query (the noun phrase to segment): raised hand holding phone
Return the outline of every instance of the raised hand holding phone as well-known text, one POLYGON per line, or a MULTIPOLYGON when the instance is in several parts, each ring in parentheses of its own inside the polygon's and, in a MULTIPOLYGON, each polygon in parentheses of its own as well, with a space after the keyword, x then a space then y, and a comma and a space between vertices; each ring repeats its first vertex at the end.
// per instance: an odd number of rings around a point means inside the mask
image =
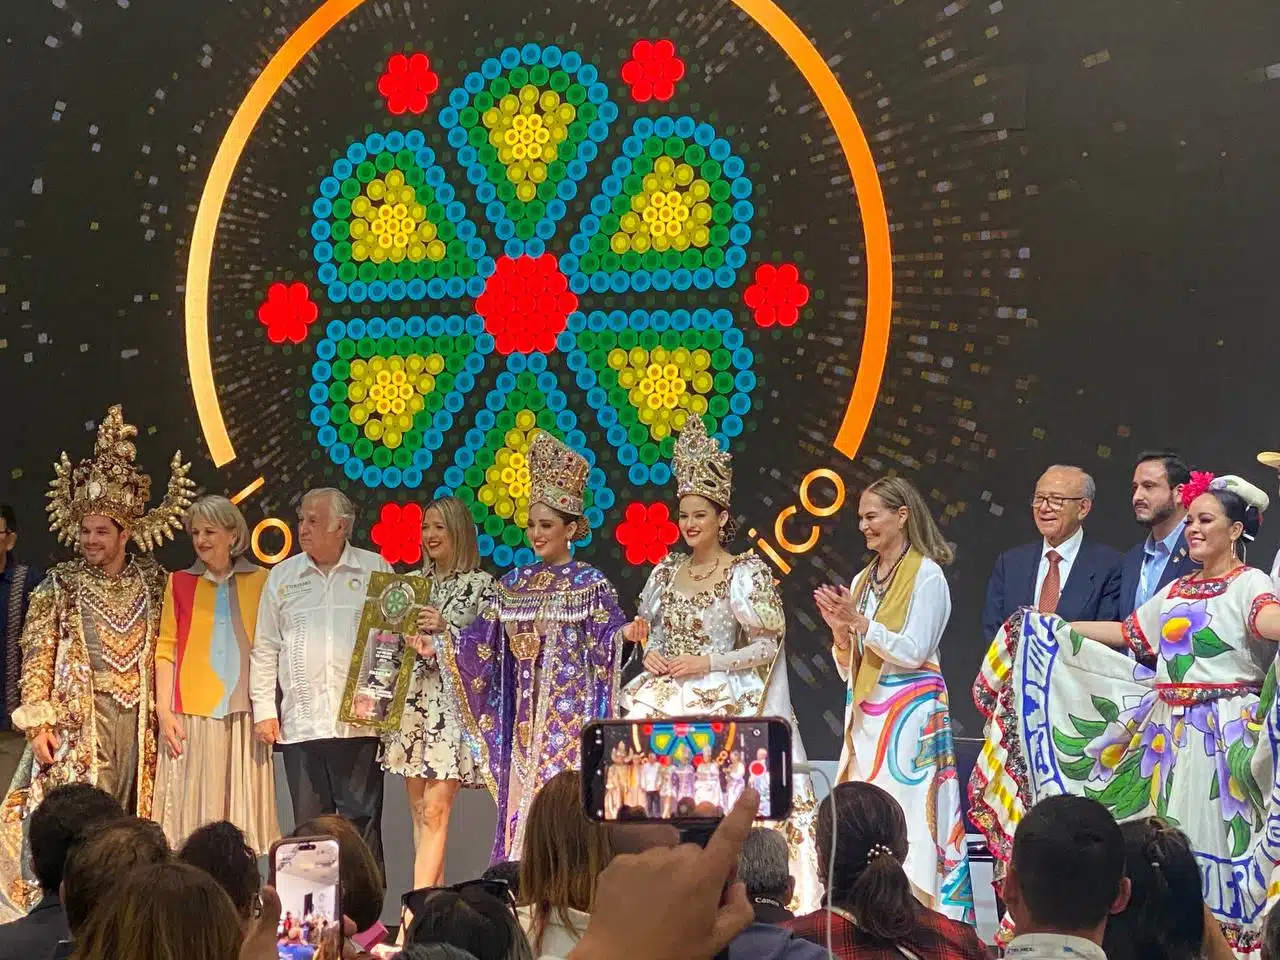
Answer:
POLYGON ((706 960, 721 955, 732 939, 754 920, 744 885, 735 878, 742 846, 757 814, 757 796, 749 788, 706 840, 705 846, 684 843, 674 848, 656 847, 639 854, 618 854, 598 879, 592 914, 585 935, 569 954, 570 960, 611 960, 615 958, 644 957, 648 960, 706 960), (636 911, 636 903, 645 903, 645 910, 636 911))
POLYGON ((712 716, 678 718, 593 721, 583 729, 581 747, 584 810, 589 818, 599 821, 668 822, 684 828, 713 826, 749 787, 761 795, 758 814, 765 819, 786 819, 792 806, 791 726, 782 718, 712 716))
POLYGON ((341 953, 340 945, 344 942, 344 917, 342 911, 340 875, 340 848, 336 838, 328 836, 281 839, 272 845, 269 858, 270 872, 269 884, 279 897, 281 911, 277 931, 276 951, 278 960, 304 960, 322 956, 335 960, 341 953))

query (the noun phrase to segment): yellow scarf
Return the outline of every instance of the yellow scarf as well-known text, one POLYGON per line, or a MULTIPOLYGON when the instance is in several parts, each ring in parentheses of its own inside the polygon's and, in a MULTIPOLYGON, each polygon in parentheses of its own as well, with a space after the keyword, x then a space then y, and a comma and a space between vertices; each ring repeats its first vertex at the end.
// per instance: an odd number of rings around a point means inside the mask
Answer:
MULTIPOLYGON (((886 593, 877 606, 873 619, 892 632, 900 632, 905 624, 916 578, 924 556, 913 547, 909 547, 899 564, 886 593)), ((884 661, 880 655, 864 644, 861 653, 861 659, 853 686, 853 702, 855 706, 864 701, 878 683, 884 661)), ((877 563, 874 559, 861 573, 852 590, 856 606, 864 607, 865 593, 871 589, 871 577, 877 563)), ((850 644, 850 665, 852 665, 853 648, 850 644)))

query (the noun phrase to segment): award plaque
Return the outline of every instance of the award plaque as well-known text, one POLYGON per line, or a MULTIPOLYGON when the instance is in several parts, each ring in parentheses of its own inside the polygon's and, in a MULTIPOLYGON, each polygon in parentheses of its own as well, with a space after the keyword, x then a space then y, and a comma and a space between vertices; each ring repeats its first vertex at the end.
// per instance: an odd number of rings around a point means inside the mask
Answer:
POLYGON ((416 655, 404 637, 415 634, 418 611, 429 603, 432 582, 423 576, 374 573, 371 577, 358 628, 339 716, 342 722, 383 732, 399 728, 416 655))

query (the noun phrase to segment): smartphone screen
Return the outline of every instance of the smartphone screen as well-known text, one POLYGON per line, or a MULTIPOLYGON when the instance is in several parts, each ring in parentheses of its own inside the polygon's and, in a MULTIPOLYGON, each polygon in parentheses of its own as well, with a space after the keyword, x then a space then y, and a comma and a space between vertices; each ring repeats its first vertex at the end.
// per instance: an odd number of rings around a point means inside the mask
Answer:
POLYGON ((582 738, 584 810, 592 820, 611 822, 652 822, 697 823, 718 820, 732 807, 748 785, 760 793, 759 819, 784 819, 791 809, 791 732, 789 724, 780 718, 689 717, 658 720, 613 720, 592 722, 585 727, 582 738))
POLYGON ((278 931, 278 960, 312 960, 321 943, 333 939, 341 924, 339 842, 330 836, 280 840, 272 847, 270 857, 271 882, 281 899, 281 919, 278 931))

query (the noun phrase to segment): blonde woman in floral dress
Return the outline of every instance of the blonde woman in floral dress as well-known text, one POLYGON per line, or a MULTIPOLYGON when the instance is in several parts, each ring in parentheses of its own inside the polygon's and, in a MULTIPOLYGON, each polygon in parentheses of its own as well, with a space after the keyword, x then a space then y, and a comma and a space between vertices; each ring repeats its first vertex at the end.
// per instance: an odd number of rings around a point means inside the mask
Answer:
MULTIPOLYGON (((452 805, 460 787, 482 787, 456 711, 446 702, 438 663, 433 658, 419 657, 415 663, 400 729, 383 735, 383 769, 406 778, 415 842, 414 888, 442 885, 449 822, 452 805)), ((429 607, 458 630, 473 622, 483 604, 493 598, 494 578, 480 569, 475 525, 465 505, 455 497, 444 497, 431 502, 423 512, 421 537, 425 562, 422 574, 431 581, 429 607)))
POLYGON ((1195 474, 1182 495, 1188 510, 1186 538, 1190 555, 1202 568, 1167 585, 1123 622, 1066 622, 1026 610, 1014 616, 997 636, 974 691, 979 706, 988 716, 987 743, 970 786, 977 820, 998 858, 1006 860, 1012 835, 1023 812, 1043 796, 1065 792, 1095 797, 1121 821, 1160 815, 1187 834, 1203 875, 1205 902, 1238 955, 1256 951, 1280 852, 1280 804, 1276 774, 1280 729, 1275 694, 1275 642, 1280 640, 1280 606, 1268 575, 1243 563, 1241 544, 1256 533, 1268 497, 1241 478, 1195 474), (1155 674, 1123 652, 1157 660, 1155 674))

